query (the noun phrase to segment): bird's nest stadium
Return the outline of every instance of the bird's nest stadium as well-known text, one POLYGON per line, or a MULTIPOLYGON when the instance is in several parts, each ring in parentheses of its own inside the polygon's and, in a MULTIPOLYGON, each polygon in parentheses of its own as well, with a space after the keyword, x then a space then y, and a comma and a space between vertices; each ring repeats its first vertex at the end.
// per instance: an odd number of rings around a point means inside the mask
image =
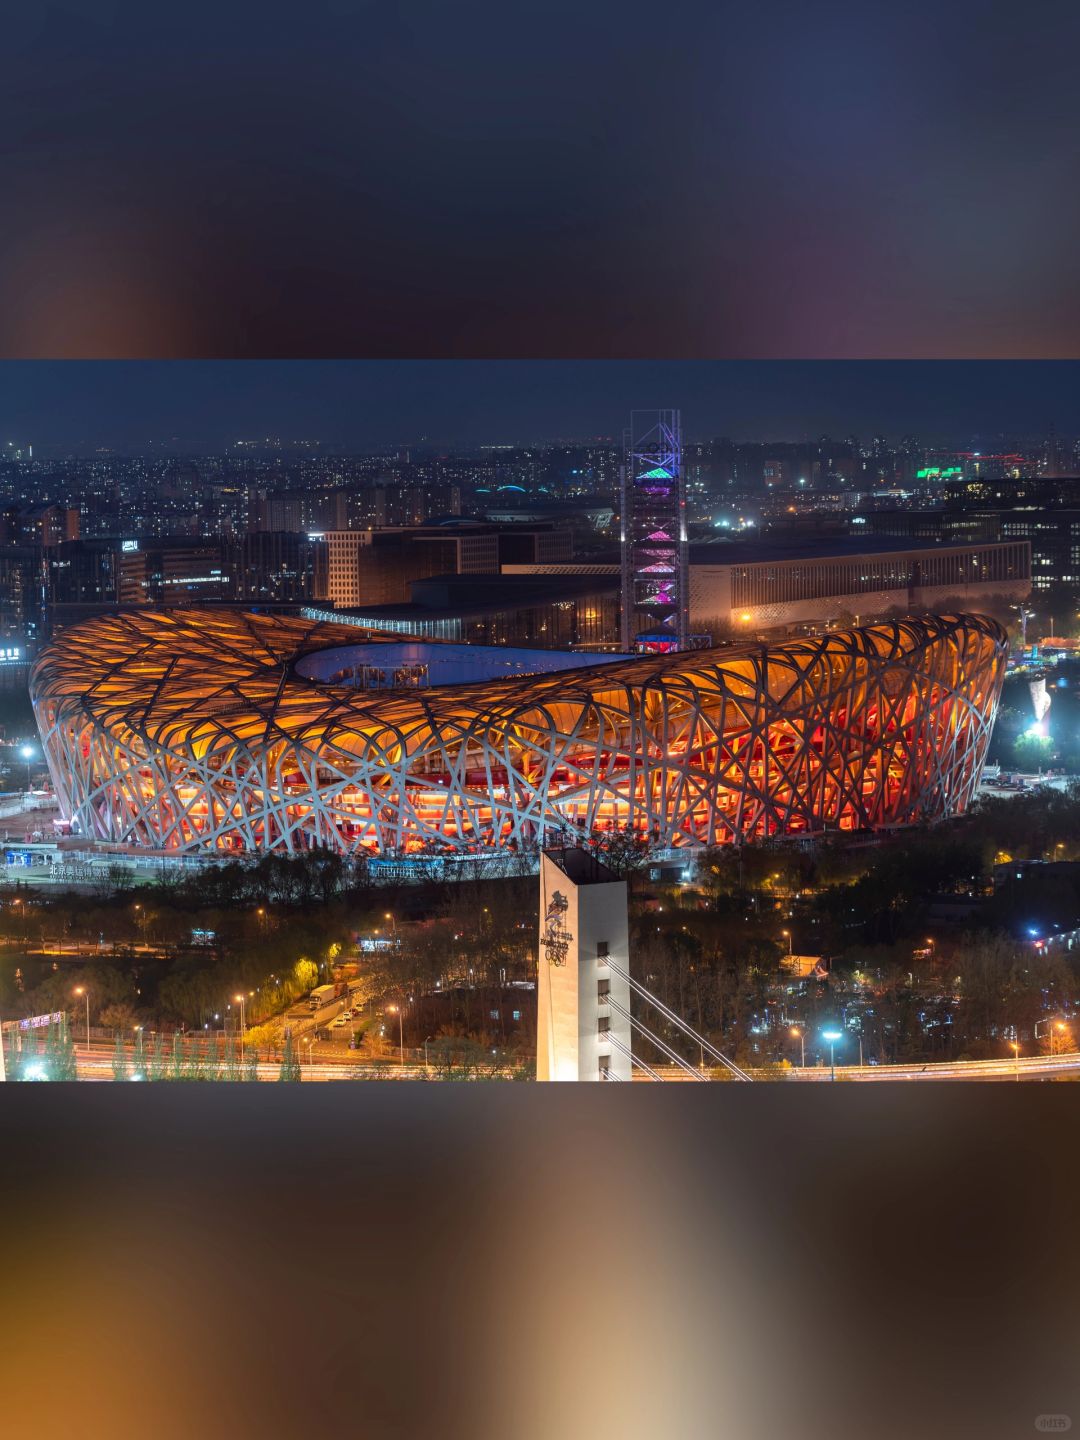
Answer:
POLYGON ((1007 637, 996 621, 961 614, 884 622, 813 638, 664 655, 613 657, 409 641, 333 623, 206 609, 116 614, 65 629, 37 660, 29 682, 38 725, 60 806, 77 831, 96 838, 172 851, 300 851, 318 846, 392 854, 522 849, 626 827, 674 847, 909 824, 961 813, 975 795, 1004 676, 1007 637))

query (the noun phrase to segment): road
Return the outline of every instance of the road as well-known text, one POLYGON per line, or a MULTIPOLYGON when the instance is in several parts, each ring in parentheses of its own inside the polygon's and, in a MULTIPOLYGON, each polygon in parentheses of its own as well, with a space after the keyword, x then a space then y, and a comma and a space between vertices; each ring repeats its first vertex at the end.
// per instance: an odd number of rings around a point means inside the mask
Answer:
MULTIPOLYGON (((1061 1055, 996 1059, 983 1061, 929 1063, 916 1065, 836 1066, 836 1079, 845 1081, 996 1080, 1043 1080, 1061 1077, 1080 1077, 1080 1053, 1072 1052, 1061 1055)), ((819 1067, 793 1068, 787 1078, 802 1081, 831 1081, 830 1069, 827 1065, 819 1067)))
MULTIPOLYGON (((321 1081, 369 1079, 422 1079, 435 1076, 433 1070, 425 1071, 425 1066, 408 1064, 403 1067, 390 1063, 378 1065, 356 1059, 344 1059, 340 1050, 334 1058, 325 1058, 317 1051, 313 1059, 309 1059, 306 1049, 302 1055, 298 1052, 302 1081, 321 1081)), ((114 1047, 107 1043, 95 1043, 88 1054, 84 1045, 77 1045, 77 1079, 90 1081, 113 1081, 114 1047)), ((259 1081, 276 1081, 280 1079, 281 1059, 277 1058, 257 1064, 259 1081)), ((129 1061, 133 1053, 133 1047, 125 1046, 125 1053, 129 1061)))
MULTIPOLYGON (((905 1065, 836 1066, 836 1080, 862 1082, 956 1081, 1041 1081, 1059 1078, 1080 1078, 1080 1051, 1060 1055, 1014 1059, 905 1065)), ((763 1082, 831 1082, 831 1073, 828 1064, 818 1067, 793 1067, 782 1072, 757 1070, 747 1066, 751 1078, 763 1082)), ((649 1062, 664 1081, 693 1082, 694 1077, 673 1065, 657 1065, 649 1062)), ((635 1069, 634 1081, 649 1082, 650 1076, 635 1069)))
POLYGON ((298 1054, 306 1063, 309 1050, 313 1048, 316 1058, 340 1059, 361 1022, 358 1014, 353 1021, 334 1027, 332 1023, 349 1004, 349 996, 336 999, 313 1015, 306 1002, 301 1002, 283 1015, 273 1017, 272 1023, 275 1027, 288 1025, 298 1048, 298 1054))
MULTIPOLYGON (((1059 1055, 913 1065, 836 1066, 836 1080, 848 1082, 979 1081, 1043 1081, 1061 1078, 1080 1079, 1080 1051, 1059 1055)), ((349 1051, 342 1046, 319 1044, 312 1050, 305 1045, 297 1048, 303 1082, 366 1079, 437 1079, 436 1069, 409 1060, 402 1066, 392 1060, 375 1065, 362 1057, 362 1052, 349 1051)), ((77 1073, 80 1080, 108 1081, 113 1079, 114 1048, 112 1042, 96 1041, 88 1054, 84 1044, 77 1044, 77 1073)), ((772 1072, 755 1077, 763 1081, 830 1082, 832 1076, 827 1065, 818 1067, 791 1068, 779 1076, 772 1072)), ((258 1063, 259 1080, 276 1081, 280 1077, 281 1057, 258 1063)), ((685 1082, 693 1078, 674 1066, 652 1066, 665 1080, 685 1082)), ((649 1076, 635 1070, 634 1080, 648 1081, 649 1076)), ((126 1045, 125 1052, 130 1058, 134 1048, 126 1045)))

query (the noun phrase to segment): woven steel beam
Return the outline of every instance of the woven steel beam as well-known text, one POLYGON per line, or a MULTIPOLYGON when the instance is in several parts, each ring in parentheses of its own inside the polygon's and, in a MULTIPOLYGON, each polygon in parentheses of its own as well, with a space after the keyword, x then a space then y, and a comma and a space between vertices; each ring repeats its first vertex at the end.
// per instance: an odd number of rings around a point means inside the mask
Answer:
POLYGON ((30 688, 41 739, 62 810, 88 836, 172 850, 297 851, 325 844, 343 851, 474 852, 584 838, 597 830, 629 828, 670 847, 909 824, 961 813, 974 798, 1004 678, 1007 637, 986 617, 958 615, 889 621, 808 639, 623 659, 571 670, 375 694, 302 678, 295 662, 317 650, 399 640, 337 624, 210 610, 121 613, 64 630, 33 666, 30 688))

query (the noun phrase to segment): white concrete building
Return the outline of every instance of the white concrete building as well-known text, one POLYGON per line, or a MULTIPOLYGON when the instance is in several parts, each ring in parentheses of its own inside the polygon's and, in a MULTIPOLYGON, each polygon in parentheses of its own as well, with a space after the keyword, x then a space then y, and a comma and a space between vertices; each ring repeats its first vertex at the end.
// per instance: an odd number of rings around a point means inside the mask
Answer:
POLYGON ((630 992, 624 975, 629 974, 627 886, 590 853, 580 847, 544 851, 541 861, 538 983, 537 1081, 631 1080, 630 992), (612 1000, 624 1013, 613 1010, 612 1000))

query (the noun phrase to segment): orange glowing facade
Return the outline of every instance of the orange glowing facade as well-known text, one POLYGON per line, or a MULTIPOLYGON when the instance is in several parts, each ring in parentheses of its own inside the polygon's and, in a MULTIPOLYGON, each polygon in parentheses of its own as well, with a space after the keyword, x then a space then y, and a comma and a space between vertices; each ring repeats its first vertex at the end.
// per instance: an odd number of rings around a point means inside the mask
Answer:
POLYGON ((891 621, 813 638, 672 654, 615 658, 412 642, 329 623, 210 609, 119 614, 64 630, 32 669, 31 691, 41 738, 62 808, 82 834, 169 850, 296 851, 322 845, 344 851, 462 853, 535 846, 627 826, 671 847, 914 823, 963 812, 975 794, 1005 673, 1006 635, 996 621, 963 614, 891 621))

